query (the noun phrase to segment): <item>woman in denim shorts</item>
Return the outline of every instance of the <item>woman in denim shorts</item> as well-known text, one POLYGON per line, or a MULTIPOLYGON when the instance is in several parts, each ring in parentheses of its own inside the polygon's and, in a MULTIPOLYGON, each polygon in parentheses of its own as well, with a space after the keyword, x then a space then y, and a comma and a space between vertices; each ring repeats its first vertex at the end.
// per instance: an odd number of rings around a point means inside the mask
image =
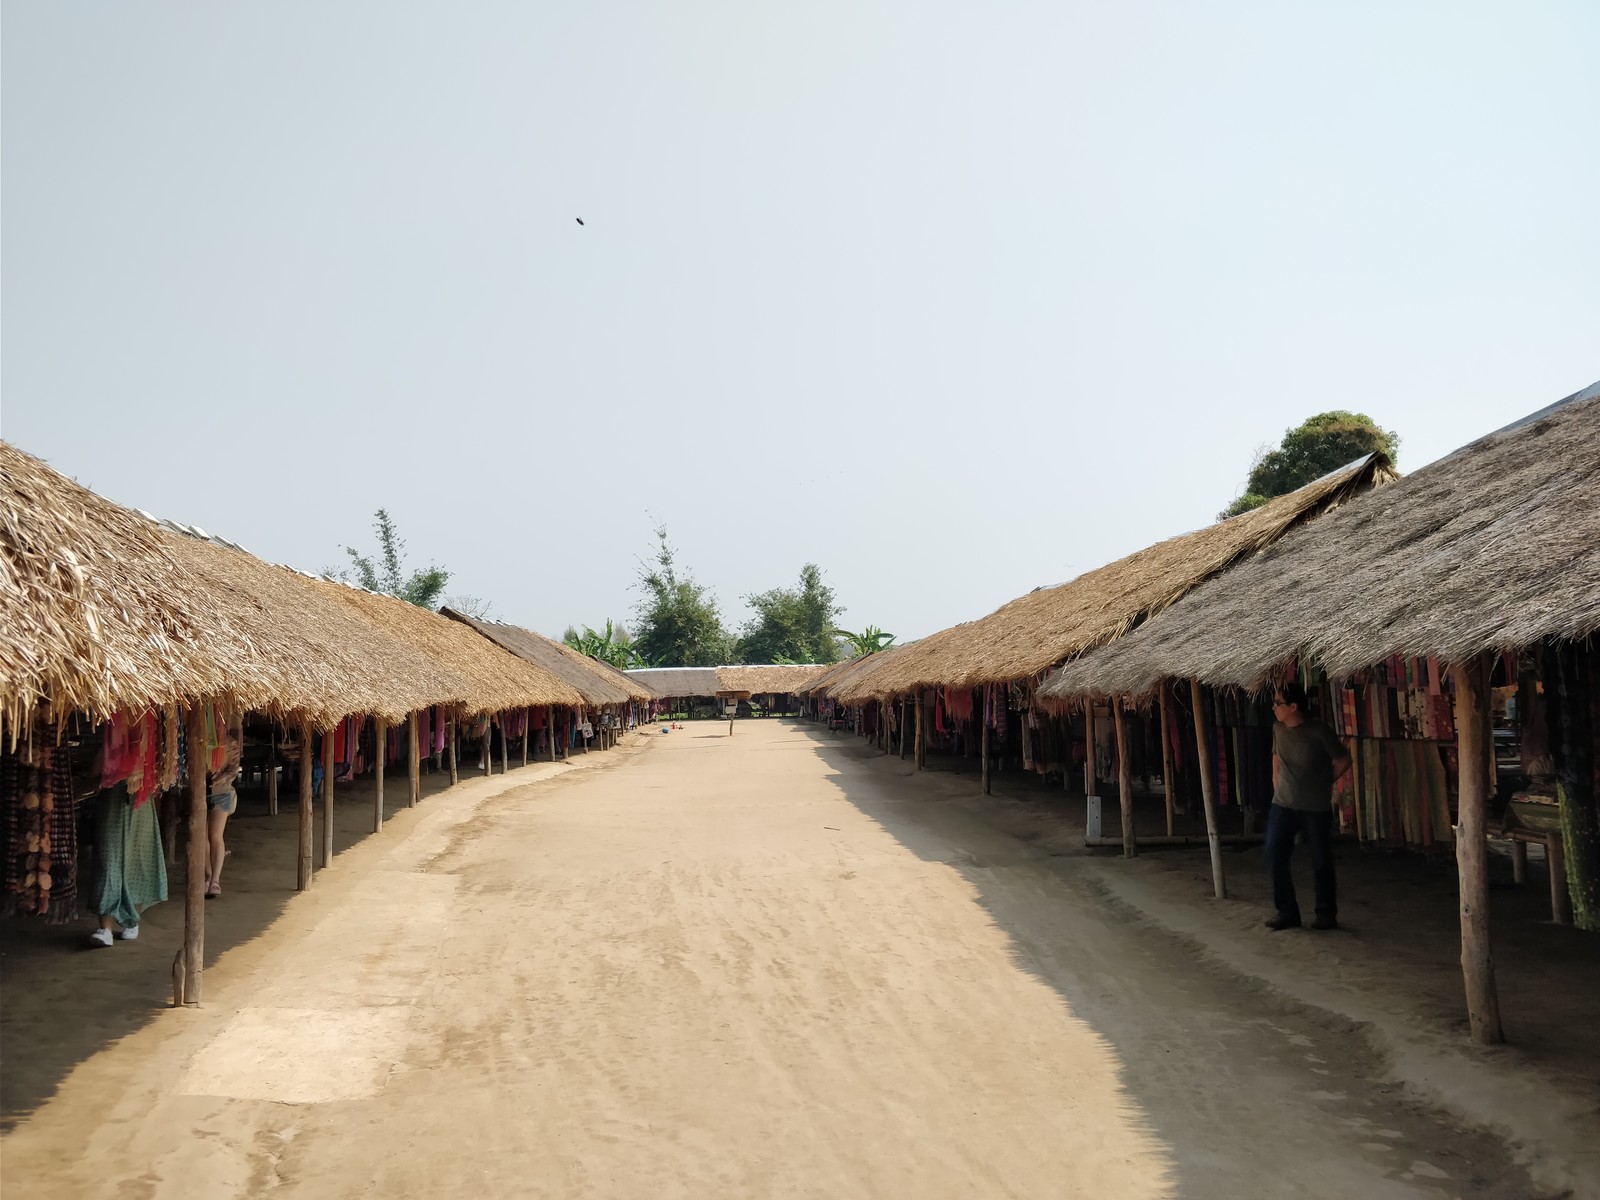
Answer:
POLYGON ((224 831, 229 816, 237 809, 237 796, 234 785, 240 770, 242 750, 242 716, 236 716, 229 722, 225 736, 225 755, 222 767, 211 776, 208 791, 207 812, 208 852, 205 897, 209 899, 221 896, 220 877, 225 856, 224 831))

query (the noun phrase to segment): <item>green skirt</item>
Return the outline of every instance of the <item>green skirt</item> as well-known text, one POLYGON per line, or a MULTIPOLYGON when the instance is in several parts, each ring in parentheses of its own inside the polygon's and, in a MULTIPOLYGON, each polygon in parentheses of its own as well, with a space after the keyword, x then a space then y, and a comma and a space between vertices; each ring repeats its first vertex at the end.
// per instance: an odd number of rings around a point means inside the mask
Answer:
POLYGON ((122 928, 139 924, 139 910, 167 899, 167 875, 154 798, 135 809, 121 788, 101 796, 97 816, 97 839, 95 912, 113 917, 122 928))

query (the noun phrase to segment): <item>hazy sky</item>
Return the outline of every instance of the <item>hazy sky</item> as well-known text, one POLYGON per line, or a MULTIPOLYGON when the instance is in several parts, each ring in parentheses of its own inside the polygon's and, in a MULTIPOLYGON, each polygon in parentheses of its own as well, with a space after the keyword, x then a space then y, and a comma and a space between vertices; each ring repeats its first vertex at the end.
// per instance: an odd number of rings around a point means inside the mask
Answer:
POLYGON ((341 561, 341 544, 369 545, 372 510, 391 510, 418 565, 434 557, 502 617, 548 632, 629 612, 634 569, 658 520, 737 623, 743 594, 792 581, 804 560, 819 562, 848 610, 843 621, 918 636, 1210 520, 1237 490, 1256 447, 1323 408, 1359 408, 1400 433, 1406 470, 1600 378, 1600 5, 1416 3, 658 3, 109 3, 6 0, 3 11, 3 436, 112 498, 224 534, 264 557, 313 570, 341 561))

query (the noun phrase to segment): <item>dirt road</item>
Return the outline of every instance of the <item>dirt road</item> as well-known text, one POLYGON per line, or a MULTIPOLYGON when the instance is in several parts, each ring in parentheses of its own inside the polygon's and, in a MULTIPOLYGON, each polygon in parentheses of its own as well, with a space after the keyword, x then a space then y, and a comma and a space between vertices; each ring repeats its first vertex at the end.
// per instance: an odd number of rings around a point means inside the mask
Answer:
POLYGON ((462 786, 343 857, 265 933, 208 971, 205 1009, 169 1013, 83 1063, 4 1143, 4 1183, 30 1196, 579 1197, 1517 1197, 1536 1195, 1500 1148, 1370 1081, 1373 1066, 1352 1034, 1198 963, 1188 947, 1111 905, 1070 868, 932 799, 890 764, 804 726, 769 720, 695 725, 547 781, 517 787, 517 774, 462 786))

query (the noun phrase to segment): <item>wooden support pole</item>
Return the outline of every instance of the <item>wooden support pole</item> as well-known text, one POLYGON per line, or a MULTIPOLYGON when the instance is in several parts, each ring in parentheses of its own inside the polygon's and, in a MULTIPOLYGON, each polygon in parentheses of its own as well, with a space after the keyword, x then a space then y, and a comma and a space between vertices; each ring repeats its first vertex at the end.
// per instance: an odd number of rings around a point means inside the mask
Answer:
POLYGON ((906 702, 903 696, 899 703, 899 711, 900 715, 898 733, 898 744, 899 756, 903 761, 906 757, 907 745, 907 737, 906 702))
POLYGON ((1552 920, 1556 925, 1571 925, 1573 921, 1572 906, 1564 860, 1564 845, 1560 832, 1546 836, 1545 843, 1551 898, 1552 920))
POLYGON ((1162 753, 1162 775, 1165 797, 1166 836, 1175 836, 1175 813, 1174 776, 1169 729, 1169 683, 1164 679, 1159 686, 1160 719, 1159 725, 1162 753))
POLYGON ((459 719, 458 715, 451 715, 448 726, 448 759, 451 787, 457 786, 459 780, 459 719))
POLYGON ((408 765, 409 783, 408 806, 415 807, 420 799, 420 759, 419 714, 416 710, 408 714, 408 765))
MULTIPOLYGON (((589 752, 589 737, 583 737, 581 727, 579 733, 583 751, 585 754, 589 752)), ((586 705, 583 711, 583 719, 579 724, 588 723, 588 713, 586 705)), ((730 735, 732 731, 731 722, 730 723, 730 735)))
POLYGON ((277 724, 275 720, 270 724, 269 739, 269 752, 267 762, 267 786, 268 816, 276 817, 279 813, 277 748, 278 744, 277 733, 277 724))
POLYGON ((548 759, 551 763, 556 761, 556 721, 556 707, 550 704, 547 708, 547 725, 548 759))
POLYGON ((381 830, 385 817, 384 806, 384 777, 385 769, 387 726, 385 719, 380 716, 374 718, 375 744, 375 782, 373 824, 373 831, 377 832, 381 830))
POLYGON ((1131 760, 1126 730, 1126 719, 1121 698, 1113 697, 1111 703, 1117 752, 1119 800, 1123 838, 1123 849, 1125 857, 1134 857, 1137 853, 1133 805, 1131 760))
POLYGON ((924 763, 924 726, 925 722, 924 717, 923 692, 919 689, 915 694, 915 726, 914 767, 915 771, 922 771, 924 763))
POLYGON ((1488 807, 1484 714, 1488 697, 1486 656, 1478 655, 1465 664, 1452 667, 1455 689, 1455 717, 1458 743, 1459 787, 1458 823, 1455 831, 1459 881, 1461 960, 1472 1040, 1480 1044, 1498 1044, 1504 1041, 1489 936, 1486 823, 1488 807))
POLYGON ((506 728, 504 720, 504 712, 497 715, 501 734, 502 752, 502 774, 509 773, 509 741, 506 735, 506 728))
POLYGON ((1197 743, 1197 757, 1202 787, 1202 800, 1213 875, 1214 893, 1217 899, 1226 899, 1227 892, 1217 824, 1215 785, 1212 768, 1212 749, 1210 733, 1206 723, 1201 686, 1197 679, 1190 679, 1190 697, 1197 743))
POLYGON ((1084 709, 1085 723, 1086 755, 1084 769, 1084 786, 1086 797, 1097 796, 1096 727, 1096 720, 1094 708, 1094 700, 1091 698, 1085 701, 1084 709))
MULTIPOLYGON (((208 760, 205 708, 199 703, 189 705, 187 727, 187 754, 189 782, 188 829, 185 888, 184 942, 180 957, 182 990, 175 999, 184 1006, 197 1006, 201 1003, 204 950, 206 872, 208 849, 207 774, 203 766, 208 760)), ((180 972, 174 969, 175 983, 180 977, 180 972)))
POLYGON ((322 805, 323 809, 321 866, 325 868, 330 865, 334 854, 334 799, 333 794, 334 758, 334 741, 332 729, 323 733, 322 760, 323 769, 322 788, 322 805))
POLYGON ((978 717, 982 725, 981 738, 981 773, 982 791, 984 795, 991 795, 991 765, 990 726, 980 706, 978 717))
POLYGON ((313 810, 313 757, 312 732, 308 721, 302 719, 299 726, 300 746, 298 855, 297 890, 304 891, 310 886, 313 876, 314 815, 313 810))
POLYGON ((1526 843, 1520 840, 1513 840, 1510 846, 1514 883, 1519 886, 1525 885, 1527 880, 1527 866, 1528 860, 1526 843))
POLYGON ((529 758, 529 743, 531 739, 532 727, 532 707, 527 707, 524 713, 524 730, 521 751, 521 767, 527 767, 529 758))

